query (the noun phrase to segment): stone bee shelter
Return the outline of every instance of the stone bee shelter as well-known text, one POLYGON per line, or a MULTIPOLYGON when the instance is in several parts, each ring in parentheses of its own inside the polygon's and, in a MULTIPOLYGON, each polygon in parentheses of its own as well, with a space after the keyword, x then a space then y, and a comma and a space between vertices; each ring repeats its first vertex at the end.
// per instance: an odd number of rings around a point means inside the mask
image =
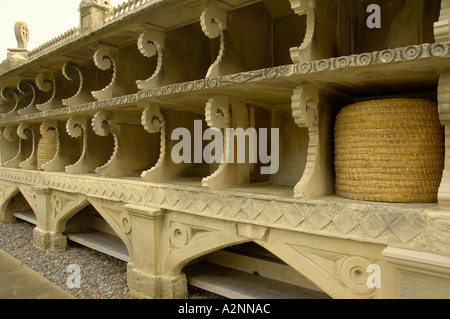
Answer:
POLYGON ((63 252, 69 239, 127 261, 128 287, 136 298, 186 298, 188 283, 228 296, 244 296, 296 298, 450 298, 450 160, 448 156, 450 112, 450 0, 130 0, 115 8, 106 0, 83 0, 79 8, 81 25, 31 51, 26 48, 30 34, 26 23, 18 22, 15 27, 18 47, 8 51, 7 59, 0 64, 0 223, 8 223, 20 218, 36 224, 33 234, 35 248, 63 252), (171 153, 178 142, 170 137, 175 128, 186 128, 194 135, 194 121, 202 121, 202 129, 253 128, 279 128, 279 168, 275 174, 265 175, 259 172, 264 163, 236 163, 174 162, 171 153), (379 4, 381 28, 369 27, 370 4, 379 4), (228 287, 237 277, 240 285, 228 287))

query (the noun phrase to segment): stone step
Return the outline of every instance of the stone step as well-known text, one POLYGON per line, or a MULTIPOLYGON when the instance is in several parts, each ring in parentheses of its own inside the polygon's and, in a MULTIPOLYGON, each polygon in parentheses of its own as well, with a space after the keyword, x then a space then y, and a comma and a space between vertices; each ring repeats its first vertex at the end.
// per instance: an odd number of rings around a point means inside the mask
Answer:
POLYGON ((323 293, 271 279, 249 274, 241 271, 205 262, 196 264, 185 267, 184 271, 187 276, 188 284, 207 291, 232 299, 330 299, 329 296, 323 293))

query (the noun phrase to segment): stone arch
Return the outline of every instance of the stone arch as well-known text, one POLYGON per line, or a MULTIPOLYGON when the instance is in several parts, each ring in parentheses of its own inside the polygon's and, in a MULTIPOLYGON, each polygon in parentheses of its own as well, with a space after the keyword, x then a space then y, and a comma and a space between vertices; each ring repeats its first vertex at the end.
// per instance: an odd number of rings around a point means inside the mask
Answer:
POLYGON ((167 253, 168 254, 163 265, 163 274, 171 276, 175 276, 179 275, 184 267, 190 262, 200 257, 227 247, 244 243, 251 241, 251 239, 239 236, 236 230, 236 225, 232 223, 224 224, 218 229, 198 227, 177 222, 173 222, 169 227, 169 231, 167 253), (178 239, 174 238, 178 232, 178 239))
POLYGON ((125 245, 130 256, 132 251, 132 243, 130 235, 121 225, 121 218, 124 211, 124 203, 120 202, 112 202, 101 199, 92 198, 88 197, 87 199, 90 205, 92 205, 95 209, 103 218, 109 226, 110 226, 125 245))
POLYGON ((65 231, 67 222, 74 216, 82 210, 89 205, 89 201, 87 200, 85 196, 69 195, 61 194, 57 193, 53 193, 50 198, 52 209, 51 207, 52 214, 54 218, 55 228, 55 232, 61 233, 65 231))
POLYGON ((36 215, 30 204, 22 193, 17 186, 12 185, 8 185, 2 184, 0 187, 0 194, 1 198, 0 203, 0 222, 10 222, 14 220, 13 215, 14 212, 19 210, 20 211, 26 208, 24 207, 15 207, 18 206, 24 206, 22 201, 19 199, 16 203, 15 200, 19 195, 26 203, 28 208, 36 215))
POLYGON ((294 234, 290 231, 276 230, 272 230, 271 235, 265 241, 257 240, 253 241, 263 247, 312 282, 324 292, 334 299, 372 299, 377 297, 377 289, 368 287, 367 282, 368 275, 367 270, 367 266, 378 263, 377 259, 370 256, 357 247, 357 243, 350 241, 334 239, 337 244, 330 244, 329 238, 307 234, 294 234), (315 245, 311 245, 311 239, 317 242, 315 245), (343 246, 348 246, 342 250, 343 246))

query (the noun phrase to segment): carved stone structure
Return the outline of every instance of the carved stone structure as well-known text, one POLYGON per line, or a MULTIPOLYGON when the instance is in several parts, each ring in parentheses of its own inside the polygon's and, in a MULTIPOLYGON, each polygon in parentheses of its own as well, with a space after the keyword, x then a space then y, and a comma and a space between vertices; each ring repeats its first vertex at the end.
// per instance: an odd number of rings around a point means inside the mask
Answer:
MULTIPOLYGON (((185 298, 189 279, 188 264, 213 259, 225 247, 260 247, 289 266, 292 276, 302 276, 303 287, 327 293, 332 298, 450 298, 450 157, 448 150, 450 115, 450 37, 448 0, 378 0, 383 16, 381 30, 366 27, 367 9, 351 0, 213 0, 131 0, 114 9, 105 1, 81 1, 79 26, 31 51, 26 51, 27 33, 23 27, 20 58, 12 54, 0 66, 1 111, 0 130, 0 222, 12 222, 17 214, 31 209, 35 214, 34 246, 46 250, 64 250, 68 238, 81 229, 104 229, 127 248, 128 284, 133 295, 140 298, 185 298), (436 204, 375 203, 341 198, 334 194, 334 149, 333 132, 336 115, 344 106, 360 101, 392 97, 422 97, 438 102, 439 114, 446 133, 445 168, 436 204), (197 156, 206 147, 205 132, 222 132, 235 129, 279 129, 279 143, 265 151, 278 149, 279 167, 273 174, 261 174, 262 161, 207 163, 197 156), (176 163, 172 156, 179 140, 172 138, 177 127, 191 132, 192 160, 176 163), (381 269, 379 285, 370 285, 371 269, 381 269), (43 149, 53 152, 42 160, 43 149)), ((223 147, 223 160, 231 150, 227 134, 221 134, 223 140, 215 141, 223 147)))

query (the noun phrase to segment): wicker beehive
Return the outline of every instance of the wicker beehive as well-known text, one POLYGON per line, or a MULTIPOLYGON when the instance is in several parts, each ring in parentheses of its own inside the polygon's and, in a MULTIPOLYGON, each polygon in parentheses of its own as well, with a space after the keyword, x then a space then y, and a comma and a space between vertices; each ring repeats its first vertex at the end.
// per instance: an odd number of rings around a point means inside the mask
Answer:
POLYGON ((425 99, 390 99, 388 100, 377 100, 358 103, 347 106, 337 115, 335 130, 335 154, 336 194, 343 197, 360 200, 390 202, 436 202, 444 164, 444 132, 439 120, 437 105, 425 99))
POLYGON ((42 169, 42 165, 50 161, 55 157, 57 150, 57 138, 56 134, 45 134, 47 135, 41 137, 38 144, 37 151, 37 165, 38 169, 42 169))

